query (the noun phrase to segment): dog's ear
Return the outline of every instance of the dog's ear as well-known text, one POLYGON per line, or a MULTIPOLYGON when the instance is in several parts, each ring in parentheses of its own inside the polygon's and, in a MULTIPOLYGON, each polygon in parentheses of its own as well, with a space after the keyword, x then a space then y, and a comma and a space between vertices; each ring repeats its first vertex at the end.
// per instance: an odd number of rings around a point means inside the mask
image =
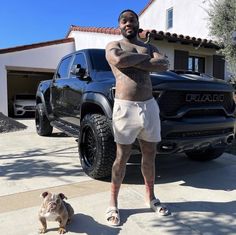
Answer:
POLYGON ((60 193, 58 194, 61 199, 64 200, 62 199, 67 199, 67 197, 62 193, 60 193))
POLYGON ((43 192, 40 196, 44 198, 49 194, 47 191, 45 192, 43 192))

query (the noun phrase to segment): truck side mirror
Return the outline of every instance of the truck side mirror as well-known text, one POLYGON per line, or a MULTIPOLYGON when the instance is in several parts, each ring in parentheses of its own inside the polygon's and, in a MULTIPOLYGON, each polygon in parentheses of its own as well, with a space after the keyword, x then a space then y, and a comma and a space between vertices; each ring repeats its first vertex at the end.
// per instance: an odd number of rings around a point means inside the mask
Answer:
POLYGON ((71 75, 72 74, 78 77, 83 78, 86 72, 87 71, 83 68, 82 68, 80 64, 76 64, 78 65, 72 65, 71 71, 71 75))
POLYGON ((84 67, 83 69, 80 64, 76 64, 78 65, 72 65, 71 72, 71 74, 76 76, 77 77, 81 80, 86 81, 91 81, 91 78, 87 75, 87 71, 84 67))

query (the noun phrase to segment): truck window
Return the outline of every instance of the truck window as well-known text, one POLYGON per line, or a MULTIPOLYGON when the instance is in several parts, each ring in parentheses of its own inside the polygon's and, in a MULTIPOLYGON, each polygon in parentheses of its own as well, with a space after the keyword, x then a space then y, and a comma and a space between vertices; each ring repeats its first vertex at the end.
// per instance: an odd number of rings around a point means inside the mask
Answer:
POLYGON ((63 78, 68 77, 69 65, 71 60, 71 56, 69 57, 68 57, 62 60, 60 64, 56 74, 56 78, 63 78))
POLYGON ((105 57, 105 50, 101 50, 97 49, 99 50, 93 50, 90 55, 91 57, 91 61, 93 69, 97 71, 111 71, 111 69, 105 57))
POLYGON ((73 64, 74 65, 80 64, 82 68, 88 69, 86 68, 88 68, 85 57, 83 53, 78 53, 80 54, 76 54, 73 64))

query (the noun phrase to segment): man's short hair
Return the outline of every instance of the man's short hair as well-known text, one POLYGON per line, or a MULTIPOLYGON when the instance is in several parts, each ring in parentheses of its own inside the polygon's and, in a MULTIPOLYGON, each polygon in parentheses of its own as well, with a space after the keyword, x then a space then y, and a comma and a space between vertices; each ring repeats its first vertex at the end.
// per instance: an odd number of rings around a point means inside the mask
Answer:
POLYGON ((129 9, 125 9, 127 10, 123 10, 119 15, 118 19, 118 23, 122 17, 122 15, 126 12, 130 12, 134 14, 137 20, 139 20, 139 18, 137 14, 137 12, 136 14, 133 10, 129 9))

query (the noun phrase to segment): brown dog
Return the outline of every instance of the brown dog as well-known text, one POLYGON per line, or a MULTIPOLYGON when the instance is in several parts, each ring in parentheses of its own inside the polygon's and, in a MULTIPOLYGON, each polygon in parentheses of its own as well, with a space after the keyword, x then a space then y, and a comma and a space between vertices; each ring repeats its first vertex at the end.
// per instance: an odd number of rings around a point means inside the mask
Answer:
POLYGON ((41 233, 45 233, 47 228, 47 221, 58 221, 59 223, 59 231, 58 229, 59 234, 64 234, 66 231, 66 226, 70 221, 73 215, 74 215, 74 211, 70 204, 66 203, 63 199, 67 199, 65 195, 63 193, 55 194, 49 192, 45 192, 41 194, 41 195, 44 199, 39 212, 39 219, 42 225, 42 228, 38 231, 41 233))

